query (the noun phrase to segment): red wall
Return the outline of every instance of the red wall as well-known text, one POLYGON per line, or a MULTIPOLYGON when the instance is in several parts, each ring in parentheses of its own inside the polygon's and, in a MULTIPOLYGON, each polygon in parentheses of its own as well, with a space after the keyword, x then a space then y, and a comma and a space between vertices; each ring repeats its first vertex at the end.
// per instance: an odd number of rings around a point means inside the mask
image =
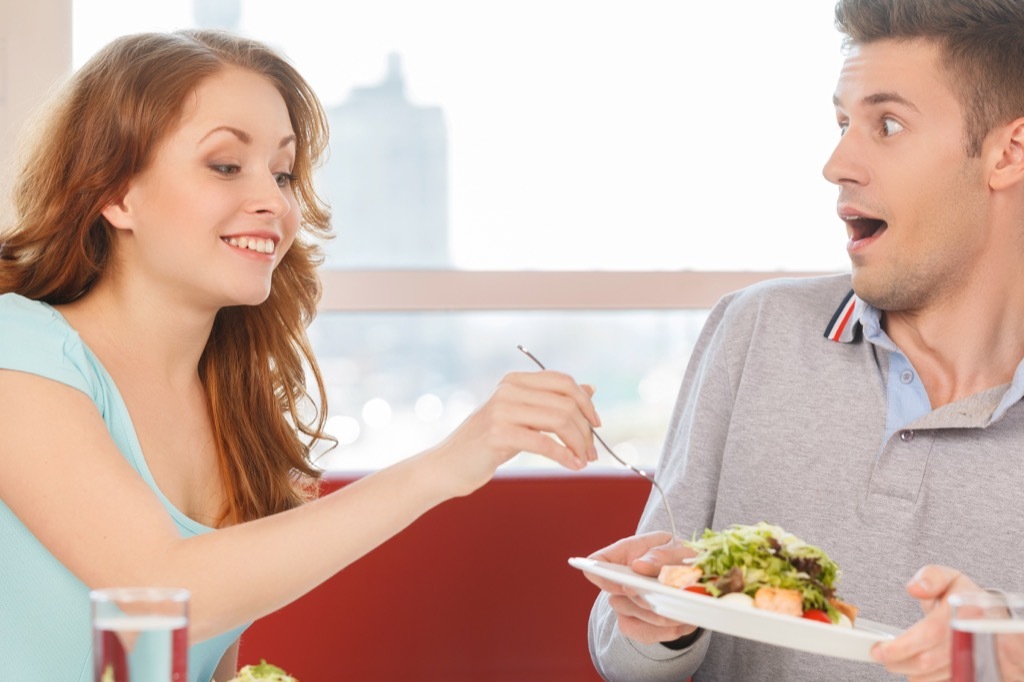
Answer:
MULTIPOLYGON (((242 638, 240 664, 254 663, 263 658, 286 669, 302 682, 345 680, 357 681, 594 682, 601 680, 592 667, 587 647, 587 617, 597 589, 565 561, 572 556, 583 556, 633 532, 650 485, 628 472, 604 475, 584 474, 520 475, 504 473, 471 496, 450 501, 426 514, 409 528, 298 601, 256 622, 242 638)), ((334 478, 326 481, 325 492, 339 488, 352 479, 334 478)))

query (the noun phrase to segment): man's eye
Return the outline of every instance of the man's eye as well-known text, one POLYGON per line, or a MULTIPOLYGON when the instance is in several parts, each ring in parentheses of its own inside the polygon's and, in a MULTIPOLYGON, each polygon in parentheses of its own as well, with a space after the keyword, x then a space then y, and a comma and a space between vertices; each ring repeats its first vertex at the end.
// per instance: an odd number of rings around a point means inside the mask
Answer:
POLYGON ((890 137, 903 131, 904 129, 903 125, 897 121, 891 118, 883 118, 882 124, 883 136, 890 137))

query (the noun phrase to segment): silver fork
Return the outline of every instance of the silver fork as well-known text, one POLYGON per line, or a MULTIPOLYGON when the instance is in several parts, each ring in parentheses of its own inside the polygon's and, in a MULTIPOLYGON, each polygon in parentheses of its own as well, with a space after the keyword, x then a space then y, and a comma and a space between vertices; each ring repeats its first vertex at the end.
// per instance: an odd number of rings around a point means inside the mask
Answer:
MULTIPOLYGON (((637 467, 623 459, 610 448, 592 426, 589 428, 596 439, 613 458, 621 464, 625 466, 646 480, 657 490, 660 495, 666 511, 671 529, 672 541, 674 545, 678 544, 678 536, 674 519, 667 497, 663 490, 653 477, 637 467)), ((517 349, 523 353, 541 369, 543 370, 547 369, 541 361, 522 345, 517 345, 517 349)))

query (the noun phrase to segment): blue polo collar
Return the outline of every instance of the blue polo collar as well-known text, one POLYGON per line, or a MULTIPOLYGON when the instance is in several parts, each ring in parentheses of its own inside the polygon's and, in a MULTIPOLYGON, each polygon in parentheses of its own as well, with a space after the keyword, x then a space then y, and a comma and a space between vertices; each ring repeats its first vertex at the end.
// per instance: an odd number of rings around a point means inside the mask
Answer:
MULTIPOLYGON (((940 408, 932 414, 942 418, 941 425, 956 426, 956 415, 976 418, 983 414, 982 425, 987 425, 1000 420, 1010 407, 1024 399, 1024 359, 1018 366, 1011 383, 990 389, 953 404, 940 408), (965 404, 970 408, 965 410, 965 404)), ((865 322, 875 333, 869 333, 871 342, 891 352, 902 353, 881 330, 881 313, 859 298, 851 289, 845 296, 830 320, 824 334, 825 338, 840 343, 849 343, 863 338, 865 322)), ((930 417, 919 421, 918 426, 927 426, 930 417)), ((963 426, 979 425, 972 422, 963 426)))

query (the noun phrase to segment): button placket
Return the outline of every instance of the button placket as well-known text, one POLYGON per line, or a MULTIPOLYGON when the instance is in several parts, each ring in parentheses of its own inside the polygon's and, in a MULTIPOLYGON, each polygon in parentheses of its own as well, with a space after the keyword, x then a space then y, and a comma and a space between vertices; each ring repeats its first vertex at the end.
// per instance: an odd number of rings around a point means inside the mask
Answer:
POLYGON ((905 429, 894 434, 883 446, 874 465, 869 483, 868 493, 859 510, 859 515, 865 522, 890 524, 903 522, 911 518, 918 501, 932 447, 937 434, 928 430, 905 429))

